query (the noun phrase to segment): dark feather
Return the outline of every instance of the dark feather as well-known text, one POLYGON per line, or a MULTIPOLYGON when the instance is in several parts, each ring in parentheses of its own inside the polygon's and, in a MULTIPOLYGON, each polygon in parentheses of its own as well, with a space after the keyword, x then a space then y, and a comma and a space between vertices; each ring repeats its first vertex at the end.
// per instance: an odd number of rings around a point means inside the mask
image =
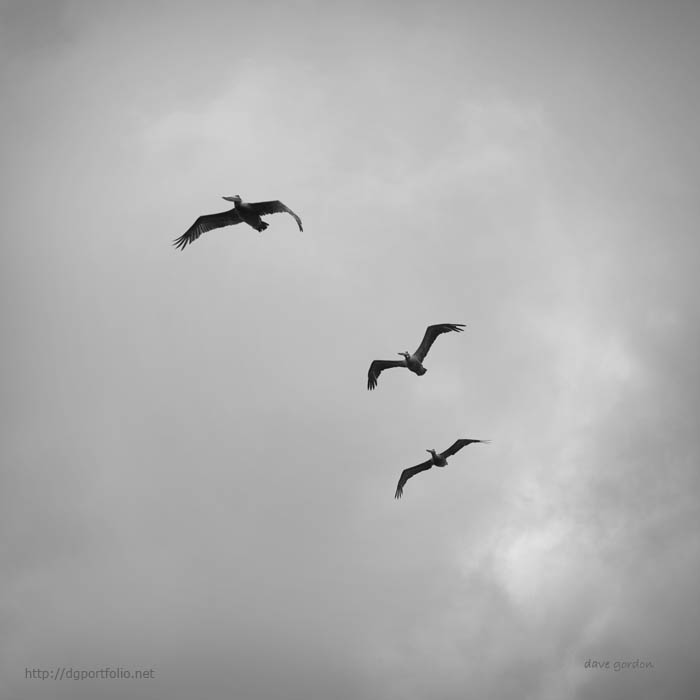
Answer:
POLYGON ((248 203, 247 206, 254 212, 260 216, 278 213, 289 213, 296 221, 300 231, 303 231, 301 219, 290 209, 279 200, 275 200, 273 201, 269 201, 253 203, 248 203))
POLYGON ((405 360, 376 360, 371 363, 368 373, 368 382, 367 386, 368 390, 373 390, 377 385, 379 375, 385 369, 397 367, 405 367, 405 360))
POLYGON ((408 468, 403 471, 400 477, 395 494, 395 498, 401 498, 403 492, 403 488, 408 479, 423 471, 428 470, 433 466, 432 459, 411 468, 408 468))
POLYGON ((442 457, 446 459, 456 453, 464 447, 470 444, 475 443, 489 443, 489 440, 469 439, 458 439, 453 445, 443 452, 441 454, 442 457))
POLYGON ((435 340, 441 334, 454 331, 455 332, 461 332, 466 324, 452 324, 447 323, 443 324, 438 324, 427 327, 423 340, 414 354, 415 357, 422 363, 435 340))
POLYGON ((186 232, 181 236, 174 240, 173 244, 181 250, 199 238, 204 233, 210 230, 240 223, 242 220, 235 208, 222 212, 200 216, 186 232))

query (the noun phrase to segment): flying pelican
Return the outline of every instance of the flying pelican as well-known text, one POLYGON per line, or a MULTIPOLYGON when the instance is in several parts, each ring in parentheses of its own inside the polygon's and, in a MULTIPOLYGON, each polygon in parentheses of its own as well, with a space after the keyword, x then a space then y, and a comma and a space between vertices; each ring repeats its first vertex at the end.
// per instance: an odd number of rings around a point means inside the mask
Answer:
POLYGON ((433 466, 440 467, 444 467, 448 464, 447 459, 464 447, 472 443, 489 443, 489 440, 469 439, 458 439, 454 444, 442 453, 437 453, 432 449, 425 450, 431 454, 431 458, 427 461, 411 468, 408 468, 403 471, 399 480, 395 494, 396 499, 401 498, 403 492, 403 488, 408 479, 423 471, 431 469, 433 466))
POLYGON ((222 197, 225 200, 234 202, 234 208, 223 212, 200 216, 185 233, 174 241, 174 245, 181 250, 197 239, 204 233, 213 229, 245 222, 261 233, 270 225, 262 221, 261 216, 277 213, 289 213, 296 221, 300 231, 303 231, 301 219, 290 209, 279 200, 251 203, 243 202, 239 194, 231 197, 222 197))
POLYGON ((376 360, 371 363, 368 374, 368 390, 372 390, 377 387, 378 378, 381 372, 389 368, 398 367, 406 367, 412 372, 420 376, 424 375, 427 371, 422 363, 435 340, 441 334, 453 331, 461 333, 465 324, 452 324, 447 323, 429 326, 418 349, 412 355, 408 352, 400 352, 396 354, 403 356, 404 360, 376 360))

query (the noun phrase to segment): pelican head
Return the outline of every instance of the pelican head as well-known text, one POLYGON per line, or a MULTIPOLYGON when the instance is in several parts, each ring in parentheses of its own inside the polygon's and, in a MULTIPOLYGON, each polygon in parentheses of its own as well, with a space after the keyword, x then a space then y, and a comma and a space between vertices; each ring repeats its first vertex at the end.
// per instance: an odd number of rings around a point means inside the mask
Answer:
POLYGON ((233 195, 235 196, 224 196, 223 199, 234 202, 239 204, 242 202, 242 198, 238 195, 233 195))
POLYGON ((398 355, 403 356, 407 361, 410 357, 410 353, 408 352, 399 352, 398 355))

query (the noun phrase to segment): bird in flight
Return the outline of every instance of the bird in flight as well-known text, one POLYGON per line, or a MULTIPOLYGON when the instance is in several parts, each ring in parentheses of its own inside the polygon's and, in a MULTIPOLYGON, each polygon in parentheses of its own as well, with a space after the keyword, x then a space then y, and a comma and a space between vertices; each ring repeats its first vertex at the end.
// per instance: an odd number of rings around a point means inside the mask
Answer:
POLYGON ((425 462, 410 468, 405 469, 401 475, 395 493, 395 498, 400 499, 403 493, 403 488, 408 479, 423 471, 430 470, 433 466, 440 467, 444 467, 448 464, 447 459, 469 444, 476 443, 484 443, 488 444, 490 440, 468 439, 458 439, 454 444, 442 453, 437 453, 432 449, 425 450, 431 454, 431 458, 425 462))
POLYGON ((174 240, 173 244, 181 250, 196 240, 204 233, 210 230, 245 222, 260 233, 268 228, 269 224, 261 220, 261 216, 277 213, 289 213, 296 221, 300 231, 303 231, 301 219, 290 209, 279 200, 251 203, 243 202, 239 194, 232 197, 222 197, 225 200, 234 202, 234 208, 226 211, 200 216, 183 235, 174 240))
POLYGON ((398 355, 403 356, 403 360, 376 360, 371 363, 368 374, 368 391, 376 388, 381 371, 395 367, 405 367, 417 375, 421 376, 428 372, 422 363, 435 340, 441 334, 453 331, 461 332, 466 324, 452 324, 446 323, 429 326, 418 349, 412 354, 405 352, 399 352, 398 355))

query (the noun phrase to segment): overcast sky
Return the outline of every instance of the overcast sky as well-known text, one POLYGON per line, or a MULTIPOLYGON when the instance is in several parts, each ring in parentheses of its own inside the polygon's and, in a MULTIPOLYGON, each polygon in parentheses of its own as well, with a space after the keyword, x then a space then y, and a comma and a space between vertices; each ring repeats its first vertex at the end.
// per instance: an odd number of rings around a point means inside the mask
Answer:
POLYGON ((15 700, 278 700, 462 700, 473 697, 500 700, 694 700, 700 683, 699 371, 698 235, 700 6, 693 2, 327 2, 4 0, 0 14, 3 395, 0 506, 0 695, 15 700), (227 209, 222 194, 253 201, 279 198, 302 216, 303 234, 289 216, 270 217, 263 236, 244 225, 209 232, 181 253, 170 245, 199 215, 227 209), (376 392, 365 390, 369 362, 416 349, 427 324, 466 323, 465 333, 442 336, 431 349, 423 378, 398 369, 383 374, 376 392), (460 437, 492 439, 409 481, 401 501, 392 498, 400 472, 460 437), (154 680, 26 680, 25 669, 154 669, 154 680), (613 670, 614 662, 640 659, 654 668, 613 670), (587 660, 610 661, 610 670, 586 669, 587 660))

